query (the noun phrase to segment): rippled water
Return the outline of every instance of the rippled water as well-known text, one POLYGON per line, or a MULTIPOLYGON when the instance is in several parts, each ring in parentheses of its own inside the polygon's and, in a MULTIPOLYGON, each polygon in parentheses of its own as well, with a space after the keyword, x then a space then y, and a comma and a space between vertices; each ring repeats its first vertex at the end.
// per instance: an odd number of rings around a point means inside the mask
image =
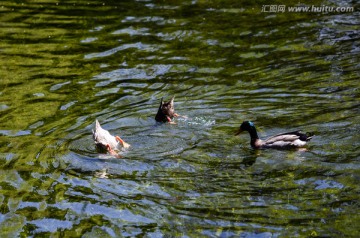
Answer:
MULTIPOLYGON (((360 232, 359 199, 360 166, 359 145, 359 98, 360 56, 359 3, 355 1, 314 1, 314 5, 354 6, 355 11, 351 13, 281 13, 261 12, 263 1, 139 1, 46 1, 4 1, 0 3, 0 88, 0 231, 2 237, 163 237, 358 237, 360 232), (242 120, 253 120, 261 137, 298 129, 314 132, 315 136, 305 151, 254 150, 250 148, 248 135, 233 136, 242 120), (96 118, 113 134, 119 135, 133 146, 119 159, 97 153, 90 134, 96 118), (176 125, 155 125, 154 119, 161 97, 169 98, 174 95, 176 112, 188 118, 179 118, 176 125)), ((299 1, 289 1, 287 6, 296 6, 299 1)), ((284 4, 277 0, 270 4, 284 4)))

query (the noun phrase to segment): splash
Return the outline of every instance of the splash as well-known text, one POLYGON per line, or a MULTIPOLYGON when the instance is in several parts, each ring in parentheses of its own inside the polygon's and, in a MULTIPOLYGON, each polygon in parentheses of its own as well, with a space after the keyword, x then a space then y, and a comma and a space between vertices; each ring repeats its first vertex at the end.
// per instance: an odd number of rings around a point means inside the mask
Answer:
POLYGON ((189 125, 193 126, 211 126, 216 124, 216 123, 215 119, 213 119, 205 117, 196 117, 192 118, 188 117, 190 118, 180 118, 177 120, 182 121, 183 121, 189 125))

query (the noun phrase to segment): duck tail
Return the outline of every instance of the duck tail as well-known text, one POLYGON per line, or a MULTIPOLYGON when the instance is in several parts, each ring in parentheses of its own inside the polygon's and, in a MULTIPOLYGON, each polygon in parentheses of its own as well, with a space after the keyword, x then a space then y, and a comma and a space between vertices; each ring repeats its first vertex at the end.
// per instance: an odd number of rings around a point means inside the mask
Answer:
POLYGON ((92 128, 92 131, 93 139, 96 140, 96 133, 92 128))
POLYGON ((307 132, 305 133, 306 139, 306 141, 310 141, 314 135, 314 133, 312 132, 307 132))
POLYGON ((96 118, 95 123, 95 127, 96 128, 92 129, 93 138, 96 142, 97 136, 97 132, 101 127, 101 126, 98 120, 96 118))
POLYGON ((101 129, 101 126, 98 120, 96 118, 95 123, 95 131, 98 131, 96 130, 101 129))

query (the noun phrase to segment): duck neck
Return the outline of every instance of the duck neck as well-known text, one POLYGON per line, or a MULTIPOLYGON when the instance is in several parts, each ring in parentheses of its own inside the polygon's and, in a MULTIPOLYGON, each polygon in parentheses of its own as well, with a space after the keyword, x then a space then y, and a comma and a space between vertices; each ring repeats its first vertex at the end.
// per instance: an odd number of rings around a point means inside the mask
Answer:
POLYGON ((258 135, 255 127, 251 127, 249 131, 249 132, 251 139, 250 143, 252 147, 257 147, 256 144, 256 143, 259 139, 259 136, 258 135))

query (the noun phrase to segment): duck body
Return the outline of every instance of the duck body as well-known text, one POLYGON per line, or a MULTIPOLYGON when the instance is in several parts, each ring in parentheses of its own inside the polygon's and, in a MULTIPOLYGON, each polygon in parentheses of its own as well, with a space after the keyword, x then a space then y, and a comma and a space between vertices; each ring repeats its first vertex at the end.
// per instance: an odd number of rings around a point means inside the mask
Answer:
POLYGON ((248 131, 250 135, 251 139, 250 144, 252 148, 259 149, 273 148, 276 149, 291 149, 304 147, 307 143, 307 142, 311 140, 313 135, 309 133, 303 133, 300 131, 296 131, 278 134, 263 140, 260 139, 257 133, 255 126, 252 122, 248 121, 244 121, 241 125, 236 135, 237 135, 244 131, 248 131))
POLYGON ((164 102, 162 97, 161 100, 160 105, 157 113, 155 117, 155 120, 158 122, 167 122, 171 123, 174 117, 178 117, 179 116, 174 110, 174 95, 168 102, 164 102))
POLYGON ((101 126, 97 119, 95 122, 95 127, 93 131, 93 138, 96 146, 99 151, 104 152, 108 152, 113 155, 117 155, 120 150, 130 147, 130 145, 124 141, 118 136, 114 136, 109 133, 110 132, 106 130, 101 127, 101 126))

